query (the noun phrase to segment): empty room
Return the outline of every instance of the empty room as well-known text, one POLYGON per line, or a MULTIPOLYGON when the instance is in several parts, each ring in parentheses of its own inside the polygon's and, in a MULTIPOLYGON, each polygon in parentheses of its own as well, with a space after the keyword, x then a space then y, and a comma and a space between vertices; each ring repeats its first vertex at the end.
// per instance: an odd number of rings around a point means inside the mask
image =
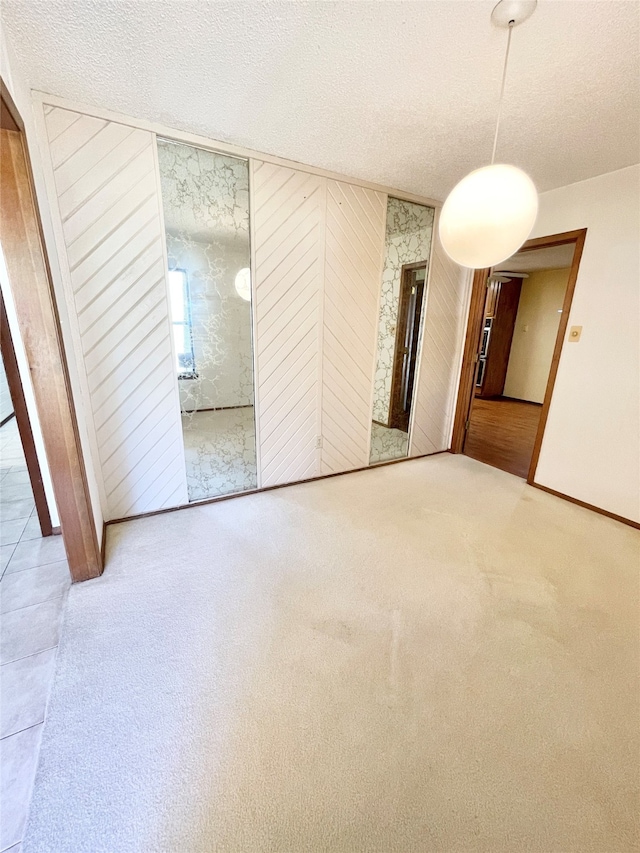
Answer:
POLYGON ((640 3, 635 0, 2 0, 0 7, 0 853, 631 853, 640 849, 640 3))

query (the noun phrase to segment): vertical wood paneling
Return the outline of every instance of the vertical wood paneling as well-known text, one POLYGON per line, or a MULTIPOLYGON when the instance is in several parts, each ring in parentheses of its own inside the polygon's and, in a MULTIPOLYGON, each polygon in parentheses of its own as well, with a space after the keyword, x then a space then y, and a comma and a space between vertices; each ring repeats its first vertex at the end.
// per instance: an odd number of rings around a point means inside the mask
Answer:
POLYGON ((372 410, 372 397, 379 300, 383 259, 386 198, 384 194, 348 184, 329 180, 327 186, 323 332, 322 410, 322 443, 321 474, 327 474, 368 465, 372 410))
POLYGON ((267 486, 307 478, 319 474, 317 449, 320 357, 318 327, 323 269, 324 217, 324 179, 311 174, 254 160, 251 164, 253 210, 255 305, 256 388, 261 486, 267 486))
POLYGON ((413 419, 409 455, 413 456, 442 451, 449 448, 459 373, 462 342, 465 330, 467 305, 471 274, 469 270, 459 266, 448 258, 437 236, 437 221, 434 225, 433 246, 425 309, 419 371, 413 405, 413 419))
POLYGON ((177 405, 166 292, 163 242, 154 156, 155 139, 152 133, 53 107, 45 118, 67 257, 107 503, 107 518, 123 517, 187 502, 181 423, 177 405))

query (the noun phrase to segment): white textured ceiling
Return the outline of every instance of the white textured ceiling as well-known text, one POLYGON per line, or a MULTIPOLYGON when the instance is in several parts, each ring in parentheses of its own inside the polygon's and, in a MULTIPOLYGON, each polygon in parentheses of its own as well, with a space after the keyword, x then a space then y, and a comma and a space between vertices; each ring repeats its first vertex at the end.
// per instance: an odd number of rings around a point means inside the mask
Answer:
MULTIPOLYGON (((493 0, 424 0, 420 2, 216 2, 193 0, 1 0, 2 16, 7 35, 29 84, 44 91, 325 168, 441 199, 467 171, 489 162, 506 35, 489 24, 493 0)), ((498 159, 527 169, 541 191, 639 162, 640 135, 639 4, 633 0, 540 0, 535 16, 514 31, 498 159)))
POLYGON ((570 267, 573 259, 575 244, 564 245, 520 252, 493 268, 495 272, 503 270, 526 272, 532 272, 541 270, 562 269, 570 267))

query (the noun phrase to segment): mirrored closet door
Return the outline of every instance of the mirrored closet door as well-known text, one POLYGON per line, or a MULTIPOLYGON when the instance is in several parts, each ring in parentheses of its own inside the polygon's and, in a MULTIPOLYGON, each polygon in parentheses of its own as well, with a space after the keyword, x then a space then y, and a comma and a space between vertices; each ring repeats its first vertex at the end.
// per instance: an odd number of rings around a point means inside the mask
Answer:
POLYGON ((199 500, 257 487, 252 336, 248 173, 248 162, 179 143, 158 139, 158 153, 168 261, 168 277, 176 377, 179 390, 189 501, 199 500))
POLYGON ((409 432, 422 329, 434 214, 432 208, 389 197, 387 205, 385 248, 378 328, 376 367, 374 386, 370 459, 370 464, 406 457, 409 451, 409 432))

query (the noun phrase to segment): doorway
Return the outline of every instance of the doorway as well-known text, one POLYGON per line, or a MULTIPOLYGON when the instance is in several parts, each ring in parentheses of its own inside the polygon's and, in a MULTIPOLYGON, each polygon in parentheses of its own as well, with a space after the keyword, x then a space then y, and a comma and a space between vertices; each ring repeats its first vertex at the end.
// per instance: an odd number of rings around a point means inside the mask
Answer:
POLYGON ((528 241, 519 252, 493 269, 475 271, 469 319, 451 449, 525 479, 533 483, 562 347, 566 337, 568 318, 586 231, 581 230, 528 241))
POLYGON ((413 395, 417 355, 419 343, 420 325, 426 275, 426 262, 403 266, 401 277, 400 292, 392 377, 389 427, 408 433, 413 395))
MULTIPOLYGON (((5 83, 0 79, 0 236, 2 254, 2 288, 7 308, 10 300, 16 338, 20 339, 26 367, 22 376, 28 376, 41 431, 70 574, 74 581, 97 577, 102 573, 103 564, 98 530, 91 500, 53 285, 43 239, 23 121, 5 83)), ((36 499, 42 477, 29 466, 29 477, 36 499)), ((38 511, 41 527, 51 533, 51 521, 46 521, 43 502, 42 514, 38 511)), ((28 465, 28 442, 21 428, 20 433, 28 465)))
POLYGON ((23 517, 18 507, 5 505, 14 502, 14 498, 23 502, 24 513, 28 507, 32 516, 25 524, 31 524, 32 532, 45 537, 53 534, 51 519, 19 369, 3 296, 0 291, 0 351, 1 355, 0 400, 2 407, 0 414, 0 452, 2 456, 0 463, 0 512, 14 516, 16 521, 23 517), (11 491, 10 486, 20 487, 15 495, 11 491))

